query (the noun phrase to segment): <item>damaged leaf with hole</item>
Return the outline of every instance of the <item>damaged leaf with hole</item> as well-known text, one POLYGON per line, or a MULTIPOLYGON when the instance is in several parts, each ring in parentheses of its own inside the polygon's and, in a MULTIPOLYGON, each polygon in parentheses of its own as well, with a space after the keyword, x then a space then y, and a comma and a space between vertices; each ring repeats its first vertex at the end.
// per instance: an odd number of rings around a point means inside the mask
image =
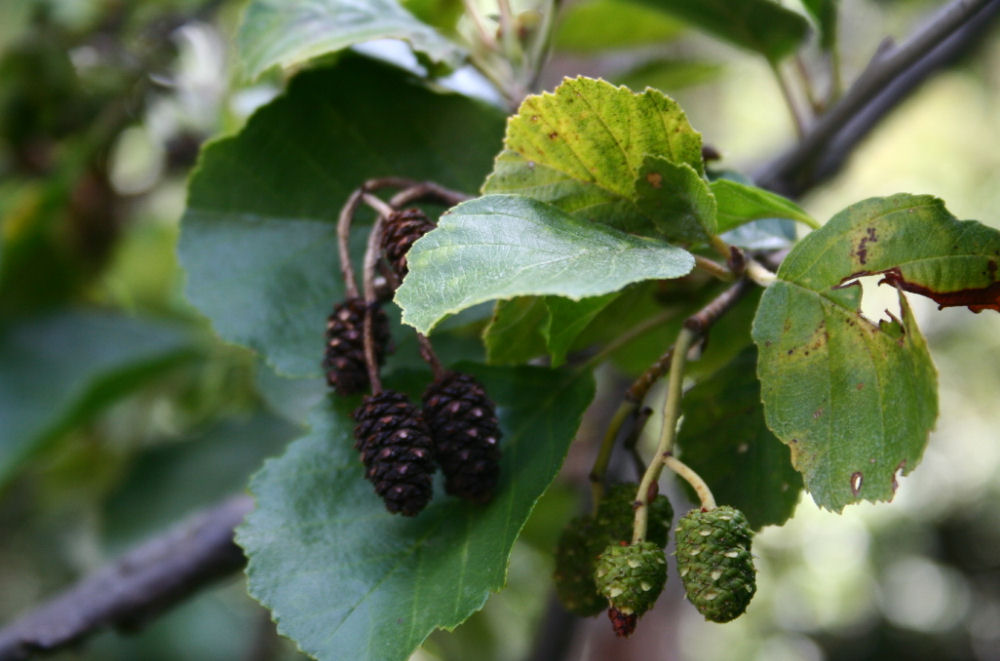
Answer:
MULTIPOLYGON (((860 315, 861 288, 849 282, 858 276, 880 273, 900 290, 928 289, 939 303, 995 286, 996 273, 988 266, 1000 249, 1000 233, 974 221, 956 221, 935 197, 901 195, 866 201, 847 208, 801 242, 788 255, 778 272, 778 280, 763 295, 752 329, 760 354, 757 368, 768 427, 791 449, 792 464, 803 474, 804 484, 819 505, 838 511, 852 502, 890 500, 898 487, 897 479, 918 465, 937 416, 936 373, 926 345, 901 290, 898 294, 900 313, 876 324, 860 315)), ((996 302, 963 299, 958 303, 991 308, 996 302)))

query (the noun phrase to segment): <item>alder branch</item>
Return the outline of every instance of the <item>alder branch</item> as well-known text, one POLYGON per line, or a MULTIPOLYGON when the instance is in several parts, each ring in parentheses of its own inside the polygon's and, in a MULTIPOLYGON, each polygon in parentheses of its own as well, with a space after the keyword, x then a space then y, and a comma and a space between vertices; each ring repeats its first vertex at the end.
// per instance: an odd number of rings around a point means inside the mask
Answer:
POLYGON ((812 125, 801 141, 761 168, 754 178, 758 185, 792 197, 798 197, 836 173, 860 141, 889 111, 897 106, 934 71, 962 55, 984 35, 1000 11, 1000 0, 954 0, 928 20, 927 24, 898 47, 881 47, 869 65, 838 103, 812 125))
POLYGON ((252 499, 244 494, 228 499, 212 508, 201 512, 132 549, 108 566, 100 569, 0 631, 0 661, 19 661, 67 647, 103 629, 111 627, 123 630, 135 630, 173 605, 218 579, 238 571, 246 564, 243 554, 233 540, 234 529, 253 507, 252 499))

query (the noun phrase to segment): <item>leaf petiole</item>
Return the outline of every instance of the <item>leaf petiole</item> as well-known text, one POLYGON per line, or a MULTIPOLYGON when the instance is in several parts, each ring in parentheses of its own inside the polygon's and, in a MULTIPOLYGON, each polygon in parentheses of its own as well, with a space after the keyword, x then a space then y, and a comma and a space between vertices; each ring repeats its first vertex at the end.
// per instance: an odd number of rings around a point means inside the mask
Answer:
POLYGON ((698 335, 697 331, 684 327, 680 332, 675 343, 668 378, 667 394, 663 410, 663 419, 660 437, 657 449, 644 474, 637 490, 635 515, 632 544, 645 541, 651 487, 657 481, 674 442, 682 392, 683 374, 687 353, 698 335))

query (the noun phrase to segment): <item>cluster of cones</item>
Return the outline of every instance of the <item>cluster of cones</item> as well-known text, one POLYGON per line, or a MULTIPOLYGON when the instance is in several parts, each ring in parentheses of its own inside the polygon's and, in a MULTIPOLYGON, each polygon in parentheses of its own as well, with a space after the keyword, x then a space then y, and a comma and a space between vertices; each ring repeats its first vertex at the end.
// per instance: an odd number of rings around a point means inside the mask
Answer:
MULTIPOLYGON (((341 264, 348 296, 336 305, 327 322, 324 367, 328 384, 340 397, 366 393, 360 406, 354 411, 356 444, 368 478, 390 512, 414 516, 426 506, 433 494, 432 477, 438 465, 444 472, 446 492, 482 504, 492 499, 498 482, 501 434, 494 406, 481 383, 470 375, 443 369, 433 352, 428 339, 418 334, 423 358, 431 365, 435 377, 422 394, 422 407, 415 406, 405 393, 382 388, 378 371, 392 350, 389 323, 379 300, 388 298, 408 271, 407 254, 414 242, 435 226, 419 208, 396 209, 393 200, 407 197, 403 191, 387 204, 372 196, 369 189, 362 188, 350 197, 338 224, 341 264), (351 218, 359 201, 368 202, 381 214, 371 231, 364 269, 364 296, 358 292, 346 245, 351 218), (379 295, 375 282, 377 270, 387 283, 379 295)), ((436 187, 414 186, 414 190, 454 203, 436 187)))

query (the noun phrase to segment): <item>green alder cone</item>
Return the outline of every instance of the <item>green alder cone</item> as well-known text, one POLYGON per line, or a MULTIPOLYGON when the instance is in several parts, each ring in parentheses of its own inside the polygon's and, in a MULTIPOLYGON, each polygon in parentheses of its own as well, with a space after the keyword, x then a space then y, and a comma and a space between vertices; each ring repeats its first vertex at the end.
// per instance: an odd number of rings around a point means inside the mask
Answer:
POLYGON ((709 511, 693 510, 680 519, 676 531, 676 556, 678 569, 688 598, 707 620, 721 623, 730 621, 744 613, 756 590, 756 572, 750 552, 752 533, 745 515, 739 510, 728 506, 723 506, 709 511))
POLYGON ((658 544, 648 541, 625 545, 619 543, 609 545, 597 560, 594 574, 595 582, 599 591, 608 601, 613 608, 626 615, 633 614, 640 616, 652 607, 663 589, 667 578, 665 553, 658 544))
POLYGON ((560 536, 555 553, 555 569, 553 575, 557 595, 564 607, 573 614, 583 617, 596 615, 607 607, 607 600, 598 593, 593 577, 594 562, 599 551, 594 549, 595 541, 598 537, 593 516, 587 515, 572 519, 560 536))
MULTIPOLYGON (((555 553, 555 570, 553 576, 559 600, 570 612, 583 617, 596 615, 607 608, 608 600, 599 593, 594 580, 595 562, 600 553, 611 544, 631 540, 634 517, 633 504, 638 486, 634 483, 623 483, 609 487, 595 514, 573 518, 562 532, 555 553)), ((665 547, 673 514, 672 506, 666 496, 658 495, 650 505, 647 526, 647 539, 661 548, 665 547)))

